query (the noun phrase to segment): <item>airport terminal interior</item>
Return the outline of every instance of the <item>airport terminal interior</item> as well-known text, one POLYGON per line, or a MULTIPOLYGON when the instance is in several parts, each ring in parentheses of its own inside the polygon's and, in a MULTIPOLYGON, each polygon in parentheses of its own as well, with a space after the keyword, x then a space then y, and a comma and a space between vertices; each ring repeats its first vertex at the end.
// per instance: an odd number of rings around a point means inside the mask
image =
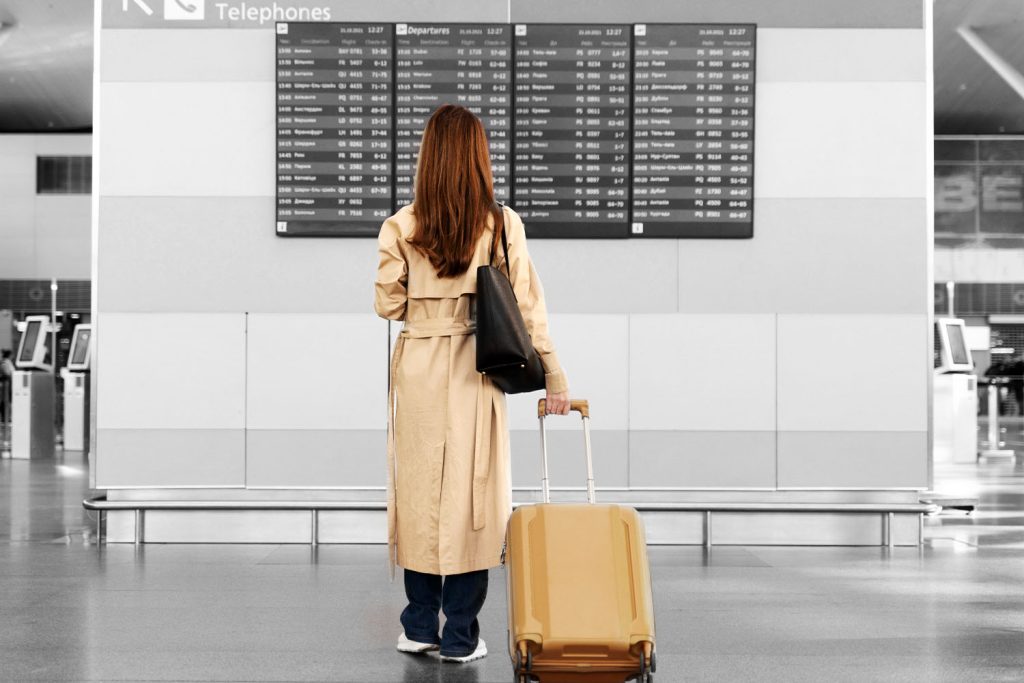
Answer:
MULTIPOLYGON (((332 681, 352 683, 1024 681, 1024 4, 1017 0, 559 0, 378 0, 0 0, 0 681, 332 681), (578 416, 537 418, 542 392, 502 395, 475 417, 509 433, 511 504, 526 515, 550 492, 552 516, 586 508, 588 462, 599 507, 639 513, 645 544, 580 536, 539 549, 510 530, 478 621, 489 654, 469 663, 395 651, 406 601, 402 569, 389 576, 389 432, 393 366, 411 333, 375 312, 374 289, 385 221, 412 201, 421 137, 430 115, 446 102, 466 106, 484 124, 496 198, 521 216, 571 397, 589 402, 578 416), (616 609, 639 623, 648 584, 655 633, 629 631, 619 667, 611 619, 593 618, 586 634, 550 635, 572 621, 556 610, 607 574, 630 587, 616 609), (559 552, 586 558, 592 571, 566 578, 559 552), (631 554, 627 572, 600 548, 631 554)), ((605 594, 571 608, 595 616, 605 594)), ((499 476, 471 462, 473 482, 499 476)), ((556 521, 532 526, 555 537, 556 521)))

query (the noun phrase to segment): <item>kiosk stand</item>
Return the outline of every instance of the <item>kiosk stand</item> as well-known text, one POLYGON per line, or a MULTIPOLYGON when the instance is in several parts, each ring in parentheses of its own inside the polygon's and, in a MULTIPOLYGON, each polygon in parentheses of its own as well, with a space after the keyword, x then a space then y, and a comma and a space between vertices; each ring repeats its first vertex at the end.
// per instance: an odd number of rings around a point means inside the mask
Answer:
POLYGON ((52 368, 45 364, 47 321, 46 316, 29 316, 26 320, 15 361, 16 368, 13 380, 11 458, 22 459, 49 457, 53 454, 55 441, 54 413, 55 401, 55 386, 52 368))
POLYGON ((988 388, 987 413, 988 418, 987 441, 988 447, 980 452, 979 456, 987 458, 1001 457, 1014 459, 1015 455, 1015 450, 1000 448, 1006 444, 1001 439, 1001 431, 999 423, 999 399, 1001 387, 1008 385, 1010 378, 997 376, 985 378, 988 388))
POLYGON ((90 324, 80 324, 75 327, 64 382, 64 451, 84 451, 88 449, 89 439, 89 414, 90 408, 89 367, 92 331, 90 324))
POLYGON ((935 461, 975 464, 978 456, 977 419, 978 398, 977 391, 977 377, 972 374, 973 362, 966 344, 963 319, 946 318, 937 320, 937 331, 940 340, 941 362, 934 378, 934 435, 935 461))

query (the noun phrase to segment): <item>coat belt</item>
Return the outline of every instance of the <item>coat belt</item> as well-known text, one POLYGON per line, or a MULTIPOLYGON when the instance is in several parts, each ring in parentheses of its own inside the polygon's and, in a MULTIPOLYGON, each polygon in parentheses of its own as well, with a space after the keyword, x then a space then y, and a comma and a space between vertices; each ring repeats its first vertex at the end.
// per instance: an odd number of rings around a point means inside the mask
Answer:
MULTIPOLYGON (((388 400, 388 440, 387 444, 388 478, 387 502, 389 559, 390 577, 394 578, 397 561, 397 521, 396 498, 397 477, 395 432, 396 388, 395 381, 406 340, 469 335, 475 333, 475 324, 469 320, 449 318, 440 318, 405 323, 397 342, 391 361, 388 400)), ((477 404, 475 430, 476 437, 473 468, 472 512, 474 532, 485 527, 485 515, 483 502, 489 477, 494 386, 484 375, 478 373, 477 404)))

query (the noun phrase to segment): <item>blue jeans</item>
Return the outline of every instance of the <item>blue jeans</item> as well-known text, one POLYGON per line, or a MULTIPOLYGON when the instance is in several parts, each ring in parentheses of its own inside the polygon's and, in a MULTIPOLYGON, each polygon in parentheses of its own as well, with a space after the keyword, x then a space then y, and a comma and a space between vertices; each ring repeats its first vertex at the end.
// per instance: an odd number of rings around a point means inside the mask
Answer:
POLYGON ((456 657, 467 656, 476 650, 480 631, 477 617, 483 605, 487 591, 489 574, 487 569, 444 577, 403 569, 405 589, 409 604, 401 614, 401 621, 407 638, 417 642, 439 644, 441 655, 456 657), (439 612, 442 608, 447 619, 442 634, 438 638, 439 622, 439 612))

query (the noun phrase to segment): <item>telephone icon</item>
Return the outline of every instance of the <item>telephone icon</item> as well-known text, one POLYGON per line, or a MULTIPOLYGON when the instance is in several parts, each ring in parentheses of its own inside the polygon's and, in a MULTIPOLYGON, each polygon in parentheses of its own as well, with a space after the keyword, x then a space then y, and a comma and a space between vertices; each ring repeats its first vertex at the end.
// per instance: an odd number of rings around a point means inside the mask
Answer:
POLYGON ((164 0, 164 19, 169 20, 203 20, 205 17, 205 0, 164 0))

